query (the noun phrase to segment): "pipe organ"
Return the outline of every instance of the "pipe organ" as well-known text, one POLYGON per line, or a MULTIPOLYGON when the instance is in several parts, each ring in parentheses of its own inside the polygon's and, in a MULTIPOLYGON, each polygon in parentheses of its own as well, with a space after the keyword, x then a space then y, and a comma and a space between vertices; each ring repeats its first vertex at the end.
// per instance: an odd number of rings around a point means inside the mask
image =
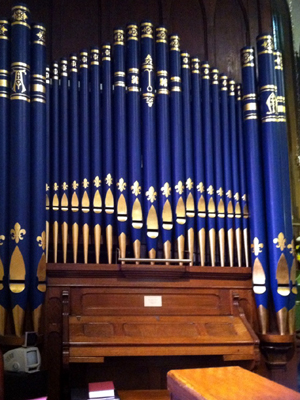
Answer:
POLYGON ((122 272, 132 264, 135 271, 148 271, 151 277, 167 270, 200 271, 243 270, 252 277, 260 333, 265 336, 270 330, 271 307, 275 309, 277 332, 281 335, 294 335, 295 287, 296 270, 292 229, 282 56, 279 50, 274 48, 272 32, 258 36, 256 48, 248 46, 241 49, 240 60, 242 82, 237 82, 209 62, 187 52, 180 44, 180 35, 169 32, 165 25, 154 26, 148 19, 139 24, 131 23, 113 30, 113 41, 74 52, 46 66, 45 26, 30 23, 30 10, 24 5, 15 5, 10 19, 0 21, 0 152, 0 215, 0 333, 5 337, 7 313, 12 312, 15 336, 23 335, 25 309, 31 309, 34 330, 39 331, 46 286, 46 265, 78 265, 95 270, 117 265, 122 272))

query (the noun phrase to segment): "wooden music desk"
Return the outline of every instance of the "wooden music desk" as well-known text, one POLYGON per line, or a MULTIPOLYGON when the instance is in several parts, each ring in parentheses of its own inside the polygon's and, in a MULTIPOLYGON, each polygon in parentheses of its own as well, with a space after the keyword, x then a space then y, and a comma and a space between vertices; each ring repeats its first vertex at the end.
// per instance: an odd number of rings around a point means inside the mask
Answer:
POLYGON ((240 367, 220 367, 218 368, 188 369, 186 370, 172 370, 168 372, 167 377, 168 390, 171 396, 171 400, 300 400, 300 394, 292 390, 240 367))

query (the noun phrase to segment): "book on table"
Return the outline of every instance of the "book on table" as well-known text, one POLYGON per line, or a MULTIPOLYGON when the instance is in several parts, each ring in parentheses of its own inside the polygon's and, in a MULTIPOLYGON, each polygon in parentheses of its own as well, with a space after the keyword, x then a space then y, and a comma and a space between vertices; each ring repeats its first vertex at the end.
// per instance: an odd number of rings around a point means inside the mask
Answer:
POLYGON ((108 398, 115 399, 115 390, 114 385, 112 381, 106 381, 104 382, 92 382, 88 384, 89 398, 90 399, 103 399, 108 398))

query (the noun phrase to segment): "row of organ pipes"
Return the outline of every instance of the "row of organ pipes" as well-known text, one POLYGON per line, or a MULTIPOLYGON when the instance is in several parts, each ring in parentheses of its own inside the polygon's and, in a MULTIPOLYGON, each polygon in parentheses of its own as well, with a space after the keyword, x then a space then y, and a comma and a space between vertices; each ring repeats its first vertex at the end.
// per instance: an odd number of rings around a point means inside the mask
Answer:
POLYGON ((179 263, 200 266, 253 267, 253 288, 257 304, 261 333, 267 333, 270 302, 274 303, 279 334, 293 333, 296 289, 293 235, 292 231, 283 73, 281 53, 274 50, 272 34, 257 37, 257 50, 246 46, 241 51, 242 85, 205 62, 180 49, 180 37, 176 34, 169 35, 165 26, 154 27, 150 21, 115 29, 113 33, 113 44, 108 43, 79 52, 46 66, 45 28, 42 24, 30 24, 30 12, 24 4, 13 6, 11 20, 0 20, 0 122, 1 126, 0 185, 8 190, 0 191, 0 278, 0 333, 4 335, 7 310, 12 310, 16 336, 22 335, 25 311, 28 304, 33 313, 33 327, 38 332, 46 285, 46 262, 161 264, 179 263))

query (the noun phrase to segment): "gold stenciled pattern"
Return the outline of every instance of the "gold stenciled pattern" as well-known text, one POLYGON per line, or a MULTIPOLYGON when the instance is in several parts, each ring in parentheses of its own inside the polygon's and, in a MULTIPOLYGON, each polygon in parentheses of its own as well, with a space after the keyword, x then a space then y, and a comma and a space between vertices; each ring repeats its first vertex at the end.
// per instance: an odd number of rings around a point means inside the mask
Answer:
POLYGON ((153 34, 153 27, 149 25, 147 25, 143 27, 141 31, 143 35, 148 35, 152 36, 153 34))
POLYGON ((261 47, 262 47, 266 50, 270 52, 272 52, 274 48, 273 41, 272 37, 269 37, 261 43, 261 47))
POLYGON ((38 246, 43 248, 41 249, 45 250, 46 248, 46 234, 44 230, 41 235, 42 236, 38 236, 36 239, 38 243, 38 246))
POLYGON ((45 44, 46 40, 46 32, 43 30, 41 30, 36 34, 40 41, 44 42, 45 44))
POLYGON ((186 187, 188 190, 192 190, 194 185, 194 184, 191 178, 188 178, 186 182, 186 187))
POLYGON ((21 225, 18 223, 17 222, 14 226, 14 228, 10 230, 11 239, 15 241, 16 244, 18 244, 20 240, 23 240, 24 238, 25 233, 26 235, 26 230, 21 228, 21 225))
POLYGON ((152 203, 156 200, 157 194, 157 192, 155 190, 153 186, 151 186, 146 193, 147 200, 148 200, 152 203))
POLYGON ((124 32, 122 31, 116 31, 114 35, 114 41, 117 42, 123 42, 124 40, 124 32))
POLYGON ((101 178, 100 180, 99 176, 96 176, 93 182, 94 182, 94 186, 98 188, 101 186, 101 178))
POLYGON ((184 190, 184 183, 183 185, 182 181, 179 181, 177 185, 175 187, 176 192, 180 194, 182 194, 184 190))
POLYGON ((240 198, 239 193, 237 193, 234 195, 234 199, 237 201, 239 201, 240 198))
POLYGON ((171 195, 171 187, 167 181, 161 189, 163 195, 167 198, 171 195))
POLYGON ((110 173, 108 174, 107 175, 105 179, 107 185, 110 186, 112 185, 113 181, 113 179, 110 173))
POLYGON ((4 244, 3 243, 5 240, 5 236, 4 235, 0 235, 0 246, 4 244))
POLYGON ((215 192, 221 197, 225 194, 224 193, 223 188, 221 187, 215 192))
POLYGON ((87 179, 85 177, 82 183, 82 184, 85 189, 89 187, 89 183, 87 179))
POLYGON ((214 189, 212 185, 210 185, 207 190, 207 192, 209 195, 213 195, 214 193, 214 189))
POLYGON ((126 189, 127 184, 124 180, 123 178, 120 178, 118 182, 117 181, 117 186, 121 193, 122 192, 126 189))
POLYGON ((257 256, 261 253, 262 253, 262 250, 264 246, 264 244, 259 242, 259 240, 256 236, 253 240, 253 243, 251 245, 252 252, 257 256))
POLYGON ((21 68, 13 70, 14 77, 15 75, 13 86, 12 84, 12 89, 15 93, 17 92, 21 93, 25 93, 27 91, 25 86, 24 79, 24 75, 27 75, 27 71, 23 68, 21 68))
POLYGON ((242 62, 243 65, 251 63, 254 59, 254 57, 250 52, 246 52, 244 53, 243 53, 241 58, 242 62))
POLYGON ((65 192, 68 188, 68 185, 65 181, 62 185, 62 188, 65 192))
POLYGON ((170 43, 171 50, 172 49, 179 51, 180 46, 180 42, 178 37, 172 37, 170 43))
POLYGON ((132 194, 135 194, 133 195, 137 196, 141 194, 141 187, 138 181, 135 181, 133 185, 131 186, 132 194))
POLYGON ((229 189, 226 193, 226 195, 228 198, 232 198, 232 191, 230 190, 229 189))
POLYGON ((25 11, 20 9, 16 9, 18 10, 15 10, 12 16, 13 20, 17 21, 21 21, 26 22, 26 21, 28 18, 28 17, 25 11))
POLYGON ((197 186, 197 190, 201 193, 204 193, 205 191, 205 187, 203 183, 204 182, 200 182, 197 186))
POLYGON ((5 36, 5 34, 8 30, 3 23, 2 25, 1 23, 0 28, 0 36, 5 36))
POLYGON ((165 29, 160 29, 162 30, 157 31, 156 35, 157 39, 161 40, 165 40, 163 41, 167 40, 167 34, 165 29))
POLYGON ((287 245, 287 247, 290 251, 290 254, 295 255, 295 251, 294 240, 292 240, 290 244, 287 245))
POLYGON ((280 52, 276 52, 276 58, 274 60, 275 63, 277 68, 282 70, 283 68, 283 61, 282 54, 280 52))
POLYGON ((269 96, 266 101, 266 104, 268 108, 267 114, 278 114, 278 102, 276 94, 273 91, 269 96))
POLYGON ((76 181, 75 179, 72 183, 72 187, 74 191, 75 190, 78 189, 79 185, 80 184, 76 182, 76 181))
POLYGON ((133 26, 134 27, 130 27, 128 30, 128 35, 133 37, 137 37, 138 35, 138 31, 137 27, 133 26))
POLYGON ((273 243, 276 244, 276 248, 280 248, 281 252, 282 251, 286 248, 286 239, 283 233, 281 231, 278 235, 278 237, 273 239, 273 243))

